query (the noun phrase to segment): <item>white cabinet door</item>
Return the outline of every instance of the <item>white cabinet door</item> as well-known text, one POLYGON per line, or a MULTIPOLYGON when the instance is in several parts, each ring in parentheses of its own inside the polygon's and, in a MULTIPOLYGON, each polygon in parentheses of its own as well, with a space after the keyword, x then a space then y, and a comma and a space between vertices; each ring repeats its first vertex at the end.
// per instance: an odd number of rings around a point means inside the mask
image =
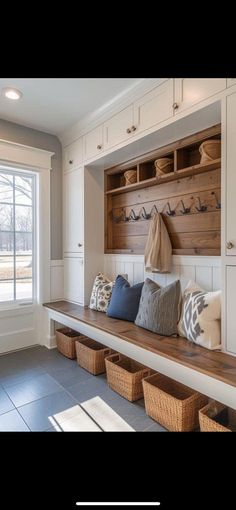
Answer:
POLYGON ((236 78, 227 78, 227 87, 231 87, 230 86, 236 85, 236 78))
POLYGON ((83 252, 84 248, 84 168, 80 166, 80 168, 64 174, 64 181, 63 190, 64 194, 63 209, 63 216, 64 220, 63 225, 64 249, 64 253, 78 253, 83 252))
POLYGON ((95 129, 91 131, 84 136, 84 160, 87 160, 99 154, 104 151, 103 142, 103 131, 102 126, 100 126, 95 129))
POLYGON ((82 305, 84 304, 84 259, 81 257, 64 257, 64 295, 65 299, 78 303, 82 305))
POLYGON ((114 116, 104 123, 103 127, 104 131, 104 148, 107 149, 116 145, 123 142, 132 137, 134 131, 132 131, 133 127, 133 105, 129 106, 114 116))
POLYGON ((228 256, 232 255, 236 255, 236 202, 235 198, 236 182, 236 93, 226 97, 227 105, 227 124, 226 131, 227 129, 226 146, 226 195, 226 253, 228 256))
POLYGON ((174 83, 175 93, 174 105, 176 103, 175 115, 182 111, 218 93, 226 88, 226 78, 177 78, 174 83))
POLYGON ((77 140, 64 148, 64 171, 68 171, 78 167, 82 163, 83 159, 83 142, 82 137, 77 140))
POLYGON ((227 351, 236 354, 236 331, 235 308, 235 301, 236 279, 236 266, 226 266, 226 325, 227 323, 226 330, 226 347, 227 351))
POLYGON ((134 103, 134 125, 138 132, 144 131, 173 116, 173 79, 170 79, 165 82, 150 92, 146 94, 140 99, 134 103))

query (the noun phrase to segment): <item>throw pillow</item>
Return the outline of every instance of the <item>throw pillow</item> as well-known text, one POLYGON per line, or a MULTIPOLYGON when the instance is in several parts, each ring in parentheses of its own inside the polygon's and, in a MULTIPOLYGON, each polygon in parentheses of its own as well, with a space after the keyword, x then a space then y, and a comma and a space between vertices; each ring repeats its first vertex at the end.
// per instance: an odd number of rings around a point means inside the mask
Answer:
POLYGON ((194 282, 190 281, 184 291, 181 318, 178 325, 178 331, 180 336, 184 336, 189 340, 206 348, 211 349, 219 349, 221 345, 221 291, 217 291, 209 292, 205 291, 194 282))
POLYGON ((148 278, 146 278, 142 291, 138 313, 135 322, 135 324, 149 330, 159 334, 159 335, 170 336, 178 333, 177 326, 180 314, 181 292, 180 281, 178 280, 165 287, 161 287, 155 282, 148 278))
POLYGON ((130 287, 129 283, 123 276, 119 275, 116 279, 107 313, 108 316, 129 321, 134 322, 138 311, 141 293, 142 292, 143 282, 130 287))
POLYGON ((94 310, 100 311, 102 312, 106 312, 111 298, 113 287, 115 282, 108 279, 103 273, 99 273, 95 278, 91 295, 89 307, 94 310))

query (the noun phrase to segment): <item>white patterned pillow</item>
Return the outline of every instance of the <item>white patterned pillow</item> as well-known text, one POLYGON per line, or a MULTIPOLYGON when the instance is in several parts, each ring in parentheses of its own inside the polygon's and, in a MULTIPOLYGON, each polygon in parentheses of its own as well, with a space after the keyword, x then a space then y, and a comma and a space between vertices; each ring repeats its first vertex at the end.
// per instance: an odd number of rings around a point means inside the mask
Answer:
POLYGON ((189 340, 206 348, 213 350, 221 348, 221 291, 217 291, 209 292, 205 291, 194 282, 190 281, 184 291, 183 297, 181 318, 178 324, 178 331, 179 335, 185 337, 189 340))
POLYGON ((91 295, 89 308, 102 312, 106 312, 110 301, 112 292, 114 285, 115 281, 110 281, 103 273, 99 273, 95 278, 91 295))

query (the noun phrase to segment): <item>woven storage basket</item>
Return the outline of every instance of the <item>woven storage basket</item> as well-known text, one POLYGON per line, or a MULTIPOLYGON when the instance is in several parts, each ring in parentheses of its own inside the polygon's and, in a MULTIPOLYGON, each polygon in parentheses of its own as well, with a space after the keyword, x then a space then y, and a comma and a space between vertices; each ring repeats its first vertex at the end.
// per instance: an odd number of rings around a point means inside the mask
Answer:
POLYGON ((173 159, 169 158, 158 158, 154 163, 154 164, 156 171, 156 176, 158 177, 160 176, 168 173, 173 172, 174 166, 174 164, 173 159))
POLYGON ((124 174, 125 180, 125 184, 126 186, 137 182, 137 170, 127 170, 124 174))
POLYGON ((149 377, 148 377, 143 380, 143 387, 146 413, 152 418, 169 430, 178 432, 191 431, 195 429, 199 426, 198 413, 199 409, 203 407, 208 401, 207 397, 198 393, 191 389, 161 374, 155 374, 149 377))
POLYGON ((88 337, 84 337, 83 339, 78 339, 76 342, 76 349, 77 361, 80 366, 88 371, 94 375, 98 375, 103 373, 106 371, 105 362, 105 356, 110 355, 113 351, 105 346, 88 337))
POLYGON ((206 163, 212 161, 221 157, 221 142, 220 140, 216 140, 212 139, 214 140, 206 140, 200 145, 199 150, 199 151, 201 155, 200 163, 206 163))
POLYGON ((56 331, 56 336, 57 348, 60 353, 67 357, 71 359, 75 359, 76 357, 75 341, 81 338, 83 338, 83 335, 69 328, 61 328, 57 330, 56 331))
POLYGON ((236 431, 236 410, 231 409, 220 403, 215 401, 212 401, 207 405, 199 411, 199 415, 200 429, 203 432, 229 432, 236 431))
POLYGON ((152 373, 151 369, 150 369, 135 361, 118 353, 111 356, 108 356, 105 360, 107 376, 107 380, 109 387, 118 393, 125 398, 130 401, 135 401, 139 399, 143 398, 142 379, 152 373))

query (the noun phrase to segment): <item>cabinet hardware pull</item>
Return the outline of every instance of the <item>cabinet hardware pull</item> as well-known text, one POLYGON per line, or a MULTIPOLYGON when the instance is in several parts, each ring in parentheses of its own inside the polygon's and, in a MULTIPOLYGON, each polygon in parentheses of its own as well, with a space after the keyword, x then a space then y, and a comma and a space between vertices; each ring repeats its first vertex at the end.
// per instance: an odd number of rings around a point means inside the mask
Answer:
POLYGON ((69 160, 69 164, 73 164, 73 160, 69 160))
POLYGON ((100 144, 98 144, 97 147, 98 150, 102 149, 102 145, 100 144))
POLYGON ((131 129, 129 128, 127 128, 126 131, 129 135, 131 133, 131 129))
POLYGON ((136 126, 133 125, 131 128, 132 133, 133 132, 137 129, 136 126))
POLYGON ((82 247, 82 244, 80 243, 78 243, 78 247, 82 247))
POLYGON ((229 240, 226 244, 227 249, 232 249, 234 246, 232 242, 230 241, 229 240))
POLYGON ((176 110, 180 107, 179 106, 177 102, 174 102, 173 105, 173 109, 176 110))

